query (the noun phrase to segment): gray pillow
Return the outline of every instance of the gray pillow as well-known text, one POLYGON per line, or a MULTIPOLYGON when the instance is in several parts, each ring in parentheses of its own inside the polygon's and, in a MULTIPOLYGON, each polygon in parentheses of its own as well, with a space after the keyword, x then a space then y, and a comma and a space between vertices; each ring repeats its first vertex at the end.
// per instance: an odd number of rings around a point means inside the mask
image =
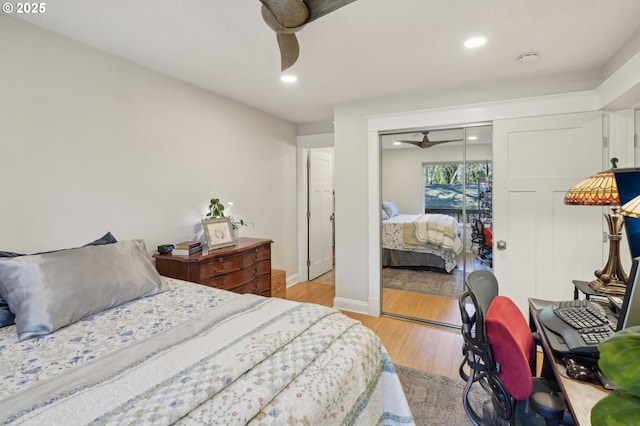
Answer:
POLYGON ((0 296, 0 328, 14 324, 14 319, 15 315, 11 311, 6 301, 0 296))
POLYGON ((152 295, 168 289, 152 263, 142 240, 131 240, 105 245, 85 247, 29 256, 0 259, 0 295, 5 299, 14 315, 19 341, 35 336, 44 335, 96 313, 141 297, 152 295))
MULTIPOLYGON (((0 328, 10 325, 14 324, 14 314, 10 310, 8 305, 6 301, 0 296, 0 328)), ((109 232, 98 239, 92 242, 85 245, 85 246, 94 245, 102 245, 109 244, 117 242, 114 236, 109 232)), ((0 251, 0 258, 11 257, 16 257, 25 256, 25 254, 17 253, 16 252, 0 251)))

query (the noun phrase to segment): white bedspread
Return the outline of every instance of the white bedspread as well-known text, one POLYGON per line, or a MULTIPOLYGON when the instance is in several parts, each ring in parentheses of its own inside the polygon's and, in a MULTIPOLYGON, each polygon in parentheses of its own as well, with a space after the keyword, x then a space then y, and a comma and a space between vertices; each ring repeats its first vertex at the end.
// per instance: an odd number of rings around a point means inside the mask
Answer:
POLYGON ((386 249, 429 253, 444 259, 446 272, 451 272, 457 265, 457 257, 463 250, 463 243, 461 239, 458 224, 452 216, 439 214, 402 214, 383 221, 382 242, 382 247, 386 249))
POLYGON ((384 348, 377 336, 359 323, 333 309, 322 306, 227 292, 167 278, 172 289, 162 294, 138 300, 98 314, 46 336, 18 343, 14 325, 0 329, 0 421, 4 424, 178 424, 192 425, 209 424, 413 424, 401 386, 384 348))
POLYGON ((448 215, 438 214, 422 214, 412 222, 404 223, 404 239, 405 245, 423 244, 423 245, 439 247, 448 258, 453 258, 463 252, 463 244, 457 233, 458 224, 454 218, 448 215))

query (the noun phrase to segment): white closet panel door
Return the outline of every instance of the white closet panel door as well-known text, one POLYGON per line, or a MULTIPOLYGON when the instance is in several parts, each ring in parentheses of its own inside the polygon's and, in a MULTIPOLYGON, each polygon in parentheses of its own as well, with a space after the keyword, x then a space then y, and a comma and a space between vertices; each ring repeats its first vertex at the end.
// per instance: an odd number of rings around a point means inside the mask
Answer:
POLYGON ((551 300, 573 299, 572 279, 592 280, 594 270, 602 267, 603 251, 602 233, 603 229, 602 208, 587 206, 568 206, 563 203, 564 195, 569 188, 583 179, 602 170, 602 116, 600 112, 581 113, 494 121, 494 232, 493 245, 494 267, 500 286, 500 293, 512 298, 524 313, 528 312, 527 297, 533 297, 551 300), (497 246, 502 240, 507 248, 501 251, 497 246))

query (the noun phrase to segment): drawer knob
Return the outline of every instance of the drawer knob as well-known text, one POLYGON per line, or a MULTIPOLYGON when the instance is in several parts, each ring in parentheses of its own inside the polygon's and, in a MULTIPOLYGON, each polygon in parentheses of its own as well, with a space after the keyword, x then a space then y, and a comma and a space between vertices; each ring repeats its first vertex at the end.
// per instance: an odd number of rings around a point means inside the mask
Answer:
POLYGON ((215 268, 214 266, 214 270, 216 273, 225 271, 226 267, 226 264, 223 264, 221 269, 215 268))
POLYGON ((226 284, 226 279, 224 279, 221 284, 216 286, 216 288, 223 289, 225 288, 226 284))
POLYGON ((253 287, 252 291, 255 293, 257 293, 259 288, 258 284, 256 283, 257 284, 253 287))
POLYGON ((256 274, 257 276, 258 270, 256 267, 253 271, 253 275, 255 276, 256 274))

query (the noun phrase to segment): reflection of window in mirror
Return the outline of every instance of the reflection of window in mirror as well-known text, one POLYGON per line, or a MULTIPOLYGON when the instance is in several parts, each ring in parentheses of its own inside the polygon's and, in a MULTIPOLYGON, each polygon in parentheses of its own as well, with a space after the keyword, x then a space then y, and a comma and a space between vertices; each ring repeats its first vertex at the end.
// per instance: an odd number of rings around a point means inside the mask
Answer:
POLYGON ((466 179, 466 197, 463 197, 462 184, 462 162, 440 163, 423 163, 425 213, 437 213, 450 215, 456 218, 458 223, 462 223, 462 207, 463 199, 466 199, 467 223, 471 223, 475 218, 486 224, 491 225, 492 211, 492 160, 467 162, 466 179))

